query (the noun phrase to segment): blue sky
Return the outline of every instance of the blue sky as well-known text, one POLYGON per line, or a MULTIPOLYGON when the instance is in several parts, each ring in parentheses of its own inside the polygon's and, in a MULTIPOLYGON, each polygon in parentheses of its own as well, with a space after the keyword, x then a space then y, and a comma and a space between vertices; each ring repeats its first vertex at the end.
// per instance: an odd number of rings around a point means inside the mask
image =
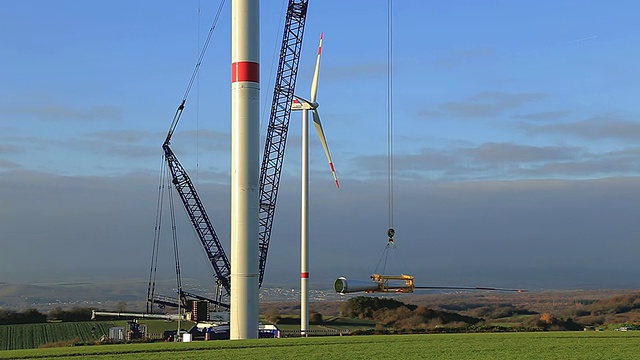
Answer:
MULTIPOLYGON (((461 285, 586 286, 634 286, 619 277, 640 250, 636 240, 640 179, 640 107, 636 99, 640 90, 638 8, 637 2, 513 1, 395 1, 393 8, 393 74, 395 213, 398 244, 413 272, 430 284, 454 281, 461 285), (507 265, 518 278, 505 274, 497 264, 507 265)), ((152 236, 161 145, 189 79, 219 3, 202 1, 26 1, 4 3, 0 21, 3 67, 0 77, 0 204, 0 227, 5 230, 7 246, 0 255, 0 281, 34 281, 44 270, 51 279, 76 276, 79 272, 96 277, 119 271, 145 276, 152 236), (97 247, 121 260, 91 258, 97 247)), ((387 1, 310 1, 296 93, 308 96, 319 35, 325 33, 318 99, 326 133, 342 188, 336 191, 318 140, 311 136, 312 283, 350 274, 366 277, 372 271, 385 244, 387 209, 387 1)), ((194 177, 222 238, 229 236, 230 96, 230 0, 226 4, 172 147, 194 177)), ((296 282, 300 264, 289 260, 297 257, 300 142, 299 113, 292 116, 278 210, 266 281, 296 282)), ((282 29, 283 1, 261 2, 261 78, 264 137, 282 29)), ((184 251, 198 274, 203 258, 185 222, 184 251)))

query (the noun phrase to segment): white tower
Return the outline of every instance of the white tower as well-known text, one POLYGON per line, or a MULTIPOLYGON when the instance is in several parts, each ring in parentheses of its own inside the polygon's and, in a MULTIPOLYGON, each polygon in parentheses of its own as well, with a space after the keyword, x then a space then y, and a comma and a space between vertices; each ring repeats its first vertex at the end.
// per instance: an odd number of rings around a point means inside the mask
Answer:
POLYGON ((230 339, 249 339, 258 338, 259 306, 258 282, 259 278, 259 247, 258 243, 259 223, 259 176, 260 166, 259 145, 260 141, 259 130, 260 116, 259 59, 260 55, 259 40, 259 0, 232 0, 232 16, 231 123, 232 143, 231 158, 231 262, 230 339))
POLYGON ((319 105, 316 101, 320 66, 320 61, 322 53, 323 33, 321 33, 317 55, 316 64, 312 81, 310 101, 295 95, 292 105, 292 111, 302 111, 302 148, 301 159, 302 163, 301 168, 301 335, 306 336, 309 329, 309 302, 308 298, 309 290, 308 286, 309 280, 309 234, 308 230, 309 216, 309 174, 308 153, 309 149, 308 142, 308 115, 311 110, 312 113, 314 126, 324 149, 337 188, 340 188, 336 173, 328 147, 321 121, 317 109, 319 105))

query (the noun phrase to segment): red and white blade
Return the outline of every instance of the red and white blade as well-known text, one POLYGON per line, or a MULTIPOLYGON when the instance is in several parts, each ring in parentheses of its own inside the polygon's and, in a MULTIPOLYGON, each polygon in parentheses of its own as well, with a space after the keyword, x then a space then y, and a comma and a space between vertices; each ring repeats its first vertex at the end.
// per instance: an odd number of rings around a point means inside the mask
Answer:
POLYGON ((320 68, 320 64, 322 49, 323 37, 323 33, 321 33, 316 62, 313 79, 312 78, 311 92, 311 96, 310 101, 313 103, 317 102, 316 101, 317 92, 318 86, 318 80, 320 68))
POLYGON ((337 176, 332 160, 329 150, 325 135, 323 129, 318 112, 314 109, 313 111, 312 109, 314 126, 319 137, 329 164, 337 188, 340 188, 339 182, 337 176))

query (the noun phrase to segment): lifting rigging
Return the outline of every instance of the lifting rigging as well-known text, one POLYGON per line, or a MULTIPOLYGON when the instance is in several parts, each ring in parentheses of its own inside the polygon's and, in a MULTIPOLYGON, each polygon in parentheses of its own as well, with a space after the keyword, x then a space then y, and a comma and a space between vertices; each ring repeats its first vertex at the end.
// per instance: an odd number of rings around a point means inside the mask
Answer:
MULTIPOLYGON (((308 4, 308 0, 289 0, 287 10, 270 115, 259 181, 259 250, 259 287, 263 281, 272 226, 281 174, 291 110, 291 105, 295 88, 308 4)), ((229 260, 192 182, 188 174, 177 159, 170 146, 172 136, 184 110, 187 98, 196 76, 224 2, 222 1, 182 101, 178 107, 166 138, 162 146, 166 164, 170 169, 173 186, 177 191, 211 265, 213 269, 217 284, 216 299, 211 299, 181 290, 178 259, 176 257, 176 269, 180 304, 173 299, 155 294, 155 269, 157 265, 157 239, 154 246, 147 301, 147 312, 152 312, 154 303, 163 306, 187 306, 187 297, 206 301, 226 310, 230 306, 222 300, 230 296, 230 278, 231 268, 229 260)), ((160 220, 156 220, 156 234, 160 225, 160 220)))
POLYGON ((388 216, 389 226, 387 230, 387 243, 375 269, 369 280, 349 280, 345 277, 340 277, 334 281, 334 290, 338 293, 342 294, 358 292, 373 293, 413 293, 415 289, 446 290, 478 290, 523 292, 525 290, 488 287, 450 286, 415 286, 414 281, 414 276, 405 274, 397 275, 384 275, 390 250, 397 251, 394 239, 396 232, 393 225, 394 217, 394 196, 393 192, 394 186, 394 169, 393 140, 394 136, 393 115, 393 13, 393 0, 387 0, 387 46, 387 133, 388 209, 388 216), (381 274, 377 273, 381 263, 383 264, 381 274))
POLYGON ((387 185, 388 207, 388 228, 386 232, 387 238, 387 242, 382 255, 374 271, 372 278, 377 278, 382 275, 377 274, 378 268, 383 260, 382 272, 386 272, 387 259, 390 251, 395 250, 397 255, 397 249, 395 246, 394 236, 396 232, 394 228, 394 148, 393 141, 394 139, 393 108, 393 25, 392 0, 388 0, 387 3, 387 185))

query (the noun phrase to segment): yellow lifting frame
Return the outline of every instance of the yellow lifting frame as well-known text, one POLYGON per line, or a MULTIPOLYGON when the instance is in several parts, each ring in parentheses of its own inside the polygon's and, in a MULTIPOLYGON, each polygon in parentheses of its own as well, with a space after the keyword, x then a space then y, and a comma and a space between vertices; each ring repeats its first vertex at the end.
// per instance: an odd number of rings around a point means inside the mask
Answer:
POLYGON ((379 289, 371 291, 366 291, 367 293, 378 292, 384 292, 407 293, 413 293, 415 288, 414 283, 414 276, 409 275, 405 274, 399 275, 388 275, 374 274, 370 277, 374 282, 378 282, 380 285, 379 289), (389 283, 389 281, 397 281, 401 283, 389 283), (405 282, 403 286, 401 282, 405 282))

